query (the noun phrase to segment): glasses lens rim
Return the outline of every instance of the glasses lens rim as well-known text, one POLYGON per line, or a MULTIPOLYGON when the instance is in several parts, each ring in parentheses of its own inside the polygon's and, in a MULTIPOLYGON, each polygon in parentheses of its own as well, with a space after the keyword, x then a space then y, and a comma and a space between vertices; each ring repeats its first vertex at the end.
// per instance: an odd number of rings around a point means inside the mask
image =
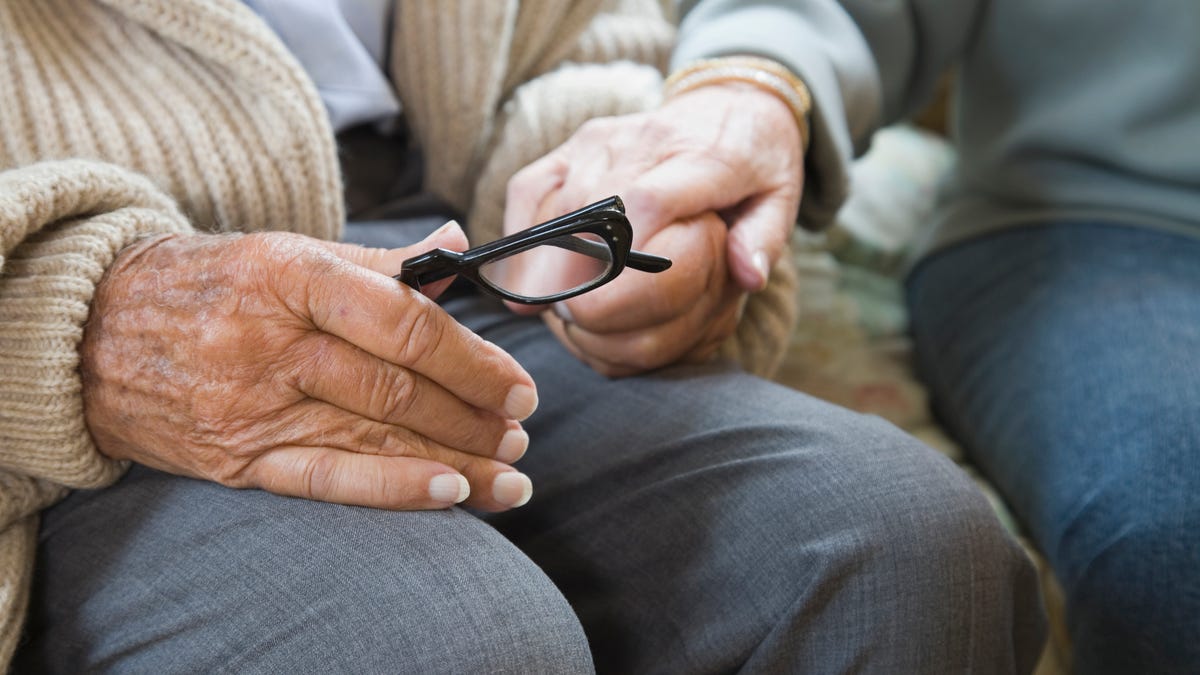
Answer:
POLYGON ((503 253, 480 264, 474 270, 476 278, 494 292, 508 299, 525 304, 545 304, 577 295, 604 284, 612 278, 619 269, 617 255, 612 242, 601 233, 588 230, 583 230, 558 234, 503 253), (575 258, 584 257, 603 263, 603 269, 591 279, 554 293, 530 295, 517 292, 498 283, 493 276, 488 274, 488 268, 502 262, 510 260, 516 256, 543 247, 556 247, 575 258), (576 238, 598 246, 607 254, 602 258, 588 255, 575 248, 566 246, 555 246, 554 241, 566 238, 576 238), (586 238, 581 235, 590 235, 595 238, 586 238))

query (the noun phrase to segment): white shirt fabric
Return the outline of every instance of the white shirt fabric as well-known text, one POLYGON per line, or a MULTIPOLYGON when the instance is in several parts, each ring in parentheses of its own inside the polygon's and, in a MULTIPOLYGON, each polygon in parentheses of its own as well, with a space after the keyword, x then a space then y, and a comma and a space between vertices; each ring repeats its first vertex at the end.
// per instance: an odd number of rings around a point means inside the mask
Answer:
POLYGON ((376 123, 386 128, 394 124, 401 110, 401 106, 386 75, 388 18, 393 0, 242 0, 270 26, 297 59, 313 81, 324 104, 335 132, 363 123, 376 123))

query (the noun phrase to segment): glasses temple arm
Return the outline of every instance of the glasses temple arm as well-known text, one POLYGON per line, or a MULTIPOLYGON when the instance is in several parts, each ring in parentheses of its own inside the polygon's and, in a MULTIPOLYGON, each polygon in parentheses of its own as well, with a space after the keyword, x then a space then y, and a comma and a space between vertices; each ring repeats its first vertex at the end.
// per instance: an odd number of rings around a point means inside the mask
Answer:
MULTIPOLYGON (((606 260, 610 259, 609 248, 606 244, 591 241, 577 237, 561 237, 545 242, 547 244, 573 251, 600 260, 606 260)), ((671 267, 672 263, 670 259, 634 250, 630 250, 627 256, 625 265, 630 268, 645 272, 655 273, 664 271, 671 267)))
POLYGON ((669 269, 672 265, 672 261, 668 258, 654 255, 634 250, 630 250, 626 260, 626 267, 645 272, 654 273, 658 273, 669 269))
POLYGON ((611 259, 610 247, 606 244, 596 242, 573 236, 563 236, 543 242, 547 245, 551 245, 585 255, 598 260, 607 261, 611 259))

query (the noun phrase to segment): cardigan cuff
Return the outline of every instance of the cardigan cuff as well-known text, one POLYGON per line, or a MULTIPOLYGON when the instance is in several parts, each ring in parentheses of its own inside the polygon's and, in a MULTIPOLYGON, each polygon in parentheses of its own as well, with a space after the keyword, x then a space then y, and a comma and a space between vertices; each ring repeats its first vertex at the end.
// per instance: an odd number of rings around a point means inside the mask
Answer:
POLYGON ((104 457, 95 447, 85 425, 78 352, 94 291, 105 271, 123 248, 139 239, 160 234, 192 232, 191 227, 170 198, 146 178, 113 165, 80 160, 41 163, 0 173, 0 240, 3 256, 0 282, 0 411, 0 471, 74 488, 103 486, 117 479, 125 465, 104 457))

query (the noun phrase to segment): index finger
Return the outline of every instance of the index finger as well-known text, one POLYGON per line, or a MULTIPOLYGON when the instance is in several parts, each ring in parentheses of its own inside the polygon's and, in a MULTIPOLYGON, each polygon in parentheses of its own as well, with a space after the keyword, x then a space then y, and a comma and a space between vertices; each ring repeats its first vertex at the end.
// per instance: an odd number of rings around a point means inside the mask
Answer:
POLYGON ((337 336, 379 358, 414 371, 438 383, 465 402, 512 419, 526 419, 537 407, 537 394, 532 378, 510 355, 460 324, 432 301, 400 282, 338 259, 324 273, 308 275, 306 315, 316 328, 337 336))
POLYGON ((658 228, 681 218, 692 217, 710 211, 719 212, 737 205, 754 193, 754 186, 749 172, 741 172, 720 158, 697 153, 672 157, 639 175, 621 192, 628 216, 635 229, 635 246, 641 244, 640 233, 652 233, 658 228))

